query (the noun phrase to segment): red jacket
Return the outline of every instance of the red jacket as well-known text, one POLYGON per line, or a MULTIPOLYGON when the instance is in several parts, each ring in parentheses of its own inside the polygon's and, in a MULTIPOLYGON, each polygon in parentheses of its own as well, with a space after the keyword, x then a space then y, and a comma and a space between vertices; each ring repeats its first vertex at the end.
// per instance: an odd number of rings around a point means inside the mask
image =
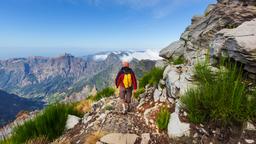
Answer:
POLYGON ((120 87, 118 86, 124 87, 123 81, 124 75, 127 71, 128 72, 131 73, 132 81, 132 85, 134 90, 138 89, 137 88, 137 82, 136 77, 132 69, 128 67, 122 67, 120 71, 118 73, 116 77, 115 83, 117 88, 120 87))

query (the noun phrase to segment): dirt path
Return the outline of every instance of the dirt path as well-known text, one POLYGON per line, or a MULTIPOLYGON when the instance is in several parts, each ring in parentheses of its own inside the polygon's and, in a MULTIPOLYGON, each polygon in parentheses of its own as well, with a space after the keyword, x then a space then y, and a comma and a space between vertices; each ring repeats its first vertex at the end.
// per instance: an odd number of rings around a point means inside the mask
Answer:
POLYGON ((147 125, 142 115, 141 114, 136 112, 136 108, 137 104, 136 102, 133 102, 132 106, 132 110, 126 114, 121 114, 122 107, 118 100, 119 99, 111 99, 111 105, 114 109, 110 111, 94 112, 89 114, 85 116, 81 122, 72 129, 66 132, 66 134, 59 139, 57 143, 74 143, 89 144, 91 143, 87 140, 91 138, 92 134, 99 133, 97 134, 119 133, 127 134, 127 133, 131 134, 135 134, 139 136, 143 134, 148 133, 150 134, 152 138, 151 142, 152 144, 161 142, 162 144, 167 143, 168 137, 166 134, 161 134, 157 133, 156 129, 151 127, 147 125))

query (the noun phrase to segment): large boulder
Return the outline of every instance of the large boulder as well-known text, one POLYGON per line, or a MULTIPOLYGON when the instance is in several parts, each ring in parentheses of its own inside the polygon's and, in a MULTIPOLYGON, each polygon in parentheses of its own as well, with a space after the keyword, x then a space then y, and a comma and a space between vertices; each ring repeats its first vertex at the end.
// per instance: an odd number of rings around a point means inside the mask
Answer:
POLYGON ((74 128, 79 122, 81 118, 78 117, 73 115, 68 115, 68 117, 65 128, 68 130, 74 128))
POLYGON ((172 43, 168 46, 160 51, 159 55, 164 58, 168 59, 173 57, 175 58, 179 57, 183 55, 185 50, 185 46, 184 48, 185 42, 183 41, 176 41, 172 43))
POLYGON ((166 80, 167 92, 170 97, 177 98, 180 96, 184 95, 187 90, 193 86, 193 80, 192 67, 186 66, 170 66, 168 72, 166 80))
POLYGON ((188 123, 181 122, 179 118, 179 107, 180 107, 178 103, 177 103, 175 108, 175 112, 171 114, 170 119, 168 125, 168 134, 170 138, 178 138, 184 136, 189 136, 190 134, 190 124, 188 123))
POLYGON ((212 45, 212 56, 219 58, 221 56, 227 56, 234 59, 235 60, 244 64, 245 65, 244 69, 250 73, 256 75, 256 19, 253 19, 253 20, 245 22, 236 28, 232 29, 224 29, 218 32, 216 35, 212 45))
POLYGON ((153 95, 154 99, 155 103, 156 102, 160 100, 160 97, 162 93, 160 90, 156 89, 155 90, 153 95))
POLYGON ((100 139, 100 143, 101 142, 108 144, 134 144, 139 137, 140 136, 138 136, 135 134, 129 134, 115 133, 112 133, 108 134, 104 136, 100 139))

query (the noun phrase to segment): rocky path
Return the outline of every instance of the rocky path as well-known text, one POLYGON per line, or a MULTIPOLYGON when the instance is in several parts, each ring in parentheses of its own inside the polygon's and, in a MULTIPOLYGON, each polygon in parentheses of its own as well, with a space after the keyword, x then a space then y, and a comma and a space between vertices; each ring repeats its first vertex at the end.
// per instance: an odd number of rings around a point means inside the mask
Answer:
POLYGON ((115 144, 123 144, 121 143, 128 144, 156 144, 161 143, 163 144, 168 143, 169 139, 166 133, 159 133, 156 128, 146 124, 144 117, 140 113, 136 111, 136 106, 139 104, 133 101, 132 110, 126 114, 121 114, 121 105, 118 99, 114 98, 109 99, 103 102, 109 104, 114 108, 111 110, 103 110, 104 104, 98 104, 98 108, 94 112, 86 114, 85 115, 79 124, 78 124, 72 129, 66 132, 67 133, 53 143, 61 143, 88 144, 95 143, 95 139, 100 139, 96 137, 102 137, 98 142, 98 144, 104 144, 108 142, 115 144))

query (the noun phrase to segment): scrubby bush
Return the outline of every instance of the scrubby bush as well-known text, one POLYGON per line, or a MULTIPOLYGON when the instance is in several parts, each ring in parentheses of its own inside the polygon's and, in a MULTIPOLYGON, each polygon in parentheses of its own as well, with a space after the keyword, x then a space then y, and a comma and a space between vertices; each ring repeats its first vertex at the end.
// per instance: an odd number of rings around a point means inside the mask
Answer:
POLYGON ((251 117, 255 116, 255 99, 255 95, 253 98, 249 98, 248 91, 246 90, 246 86, 242 81, 242 70, 236 65, 231 65, 229 61, 224 64, 221 64, 219 71, 212 72, 207 63, 200 63, 195 66, 195 74, 198 81, 198 86, 195 88, 189 89, 181 99, 183 106, 188 112, 188 117, 191 122, 195 123, 199 123, 214 122, 219 124, 223 126, 231 125, 237 123, 242 123, 247 120, 251 117))
POLYGON ((254 88, 251 92, 250 90, 249 99, 250 103, 248 105, 249 111, 248 115, 250 116, 250 120, 254 121, 255 123, 256 121, 256 88, 254 88))
POLYGON ((160 80, 163 76, 163 71, 165 70, 158 68, 154 68, 149 72, 144 74, 144 76, 139 80, 139 84, 140 88, 144 88, 147 84, 151 85, 155 85, 159 83, 160 80))
POLYGON ((106 105, 104 108, 104 110, 106 110, 110 111, 114 109, 112 105, 106 105))
POLYGON ((169 63, 176 65, 183 64, 187 61, 185 60, 184 56, 180 56, 176 58, 171 58, 169 61, 169 63))
POLYGON ((164 130, 167 129, 170 117, 170 112, 168 108, 169 107, 164 106, 162 107, 161 108, 158 114, 157 115, 156 123, 157 125, 160 130, 164 130))
POLYGON ((26 122, 22 125, 16 127, 13 131, 12 135, 8 141, 4 142, 0 142, 1 143, 8 143, 17 144, 24 143, 31 140, 35 140, 38 138, 43 137, 49 141, 51 141, 63 134, 65 127, 66 121, 69 113, 70 114, 78 116, 81 116, 81 112, 80 114, 76 109, 75 111, 74 105, 68 104, 54 104, 49 106, 44 110, 44 111, 33 119, 26 122))
POLYGON ((92 101, 90 100, 85 99, 87 100, 83 100, 77 103, 75 107, 79 112, 83 113, 90 112, 92 109, 92 101))
POLYGON ((143 88, 141 88, 137 90, 135 94, 134 92, 134 98, 136 99, 140 99, 139 95, 140 97, 140 93, 141 94, 145 92, 145 89, 143 88))
POLYGON ((99 92, 94 96, 90 96, 86 98, 89 99, 93 101, 98 101, 103 98, 108 97, 109 97, 115 94, 115 89, 109 87, 107 88, 106 88, 99 92))

